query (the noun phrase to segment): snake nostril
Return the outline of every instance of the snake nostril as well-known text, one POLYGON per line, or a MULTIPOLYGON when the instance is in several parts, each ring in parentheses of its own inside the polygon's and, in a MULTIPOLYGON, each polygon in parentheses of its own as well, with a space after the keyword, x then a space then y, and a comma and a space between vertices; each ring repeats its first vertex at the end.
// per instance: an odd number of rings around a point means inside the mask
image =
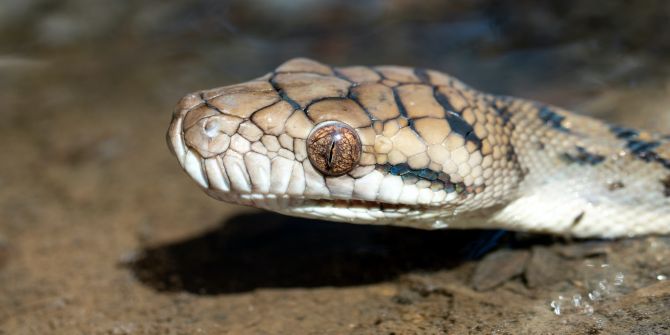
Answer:
POLYGON ((204 129, 205 132, 208 137, 213 138, 217 136, 219 132, 220 127, 219 127, 218 123, 214 122, 206 122, 204 129))
POLYGON ((351 127, 345 123, 333 121, 326 121, 316 126, 307 138, 307 151, 310 161, 314 167, 322 173, 329 176, 339 176, 347 173, 355 168, 361 156, 361 141, 356 131, 351 127))

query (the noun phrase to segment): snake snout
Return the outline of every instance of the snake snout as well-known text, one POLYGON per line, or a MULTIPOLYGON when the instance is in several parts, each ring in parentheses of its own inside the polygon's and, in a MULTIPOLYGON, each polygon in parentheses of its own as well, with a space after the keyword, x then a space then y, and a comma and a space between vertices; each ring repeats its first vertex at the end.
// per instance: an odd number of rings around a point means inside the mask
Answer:
MULTIPOLYGON (((261 138, 268 137, 265 130, 261 129, 251 118, 254 113, 277 102, 278 98, 275 90, 269 91, 263 84, 253 82, 242 85, 234 85, 187 95, 178 103, 167 135, 168 145, 179 161, 182 167, 194 180, 211 195, 221 199, 231 201, 245 195, 263 195, 271 193, 271 165, 275 165, 278 174, 282 169, 287 180, 294 164, 284 164, 276 158, 273 164, 268 156, 266 147, 261 144, 261 138)), ((278 138, 270 135, 276 142, 278 138)))

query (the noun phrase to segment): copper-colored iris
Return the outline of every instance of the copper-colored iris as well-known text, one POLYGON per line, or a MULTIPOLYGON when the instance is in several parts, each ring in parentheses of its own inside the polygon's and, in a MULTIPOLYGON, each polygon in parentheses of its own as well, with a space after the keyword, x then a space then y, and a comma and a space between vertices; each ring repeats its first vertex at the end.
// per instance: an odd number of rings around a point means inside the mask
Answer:
POLYGON ((357 165, 361 155, 361 141, 356 131, 351 127, 345 123, 334 121, 327 121, 319 124, 313 129, 307 139, 307 151, 310 161, 315 168, 326 176, 339 176, 348 173, 357 165))

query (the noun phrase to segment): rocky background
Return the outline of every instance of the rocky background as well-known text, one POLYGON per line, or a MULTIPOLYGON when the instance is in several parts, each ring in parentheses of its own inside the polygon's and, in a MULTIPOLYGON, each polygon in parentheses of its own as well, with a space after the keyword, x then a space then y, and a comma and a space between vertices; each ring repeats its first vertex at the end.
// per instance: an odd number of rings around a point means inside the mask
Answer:
POLYGON ((626 1, 379 0, 345 1, 276 0, 200 1, 7 0, 0 2, 0 138, 4 149, 0 164, 0 334, 612 334, 670 334, 670 237, 652 237, 612 241, 572 241, 564 238, 491 231, 450 231, 428 232, 396 228, 359 226, 293 219, 216 202, 202 193, 181 171, 166 147, 164 137, 174 103, 187 92, 234 83, 258 76, 290 57, 307 56, 332 64, 398 64, 440 69, 484 90, 536 99, 627 125, 670 132, 670 2, 658 0, 626 1))

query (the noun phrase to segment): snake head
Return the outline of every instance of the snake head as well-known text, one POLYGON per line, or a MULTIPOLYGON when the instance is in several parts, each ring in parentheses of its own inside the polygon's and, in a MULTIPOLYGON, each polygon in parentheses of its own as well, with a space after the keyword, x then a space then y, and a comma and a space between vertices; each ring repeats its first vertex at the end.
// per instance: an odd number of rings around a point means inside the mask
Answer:
POLYGON ((169 146, 186 172, 211 196, 223 201, 253 206, 292 215, 362 223, 387 223, 411 225, 415 222, 440 222, 459 211, 490 205, 495 200, 484 193, 486 179, 493 176, 493 151, 486 135, 495 125, 486 126, 486 117, 479 121, 452 109, 478 103, 465 93, 465 85, 439 72, 399 67, 355 67, 335 68, 307 59, 292 59, 265 76, 244 83, 189 94, 178 103, 167 136, 169 146))

